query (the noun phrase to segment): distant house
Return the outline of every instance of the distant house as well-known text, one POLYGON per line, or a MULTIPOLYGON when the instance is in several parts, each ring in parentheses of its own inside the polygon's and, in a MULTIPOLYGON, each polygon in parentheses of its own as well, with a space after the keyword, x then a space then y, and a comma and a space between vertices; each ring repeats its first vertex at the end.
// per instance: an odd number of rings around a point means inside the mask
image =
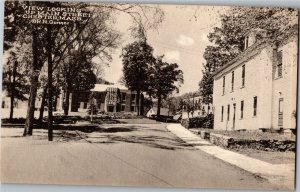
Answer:
MULTIPOLYGON (((157 115, 157 107, 153 107, 146 113, 146 117, 150 118, 152 115, 157 115)), ((161 108, 160 111, 160 115, 165 116, 172 116, 172 114, 169 110, 168 108, 161 108)))
MULTIPOLYGON (((90 94, 93 93, 97 105, 100 111, 109 112, 137 112, 138 108, 137 99, 137 95, 135 91, 129 91, 126 87, 121 85, 103 84, 95 84, 94 88, 87 92, 79 92, 72 95, 71 106, 71 111, 86 112, 89 107, 90 94)), ((141 99, 141 110, 143 110, 143 97, 142 93, 140 97, 141 99)))
POLYGON ((298 34, 297 30, 293 31, 278 44, 275 44, 266 38, 265 31, 257 29, 252 29, 245 37, 245 50, 236 58, 225 65, 215 72, 214 77, 213 97, 214 115, 214 129, 232 130, 243 129, 275 128, 295 128, 295 120, 294 113, 296 112, 297 78, 297 40, 298 34))
POLYGON ((190 118, 191 117, 202 117, 213 113, 213 109, 211 104, 205 104, 204 105, 203 100, 201 95, 197 94, 193 96, 189 96, 183 99, 183 101, 187 104, 183 106, 182 115, 182 119, 190 118), (188 108, 188 107, 192 107, 193 110, 190 111, 188 108), (189 111, 189 113, 187 112, 189 111))
MULTIPOLYGON (((9 109, 11 104, 11 98, 6 95, 8 95, 6 90, 3 90, 2 93, 2 108, 5 109, 9 109)), ((15 98, 13 103, 14 105, 15 110, 16 109, 27 109, 28 105, 28 100, 24 100, 24 101, 16 99, 15 98)), ((35 103, 35 107, 38 108, 40 106, 41 100, 40 98, 37 98, 35 103)), ((29 96, 28 94, 24 96, 26 96, 27 99, 29 96)))
MULTIPOLYGON (((90 94, 93 92, 96 100, 96 103, 100 111, 109 112, 137 112, 138 105, 136 104, 137 96, 135 91, 129 91, 126 87, 121 85, 105 84, 95 84, 95 87, 89 91, 77 92, 70 94, 70 99, 69 103, 70 105, 69 112, 86 112, 89 107, 90 94)), ((2 108, 10 109, 10 98, 5 95, 7 95, 6 91, 2 91, 2 108)), ((56 106, 57 111, 63 111, 64 95, 62 91, 57 99, 56 106)), ((27 109, 28 101, 14 100, 14 108, 19 109, 27 109)), ((38 97, 36 100, 36 109, 39 109, 41 102, 41 98, 38 97)), ((143 100, 144 96, 141 93, 141 114, 143 114, 143 100)))

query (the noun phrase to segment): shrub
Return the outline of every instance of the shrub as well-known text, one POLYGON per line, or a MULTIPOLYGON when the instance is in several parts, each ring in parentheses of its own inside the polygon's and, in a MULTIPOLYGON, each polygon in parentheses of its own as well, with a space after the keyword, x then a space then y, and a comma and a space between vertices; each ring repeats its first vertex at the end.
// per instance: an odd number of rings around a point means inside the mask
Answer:
POLYGON ((206 128, 213 129, 214 121, 214 115, 212 114, 208 114, 205 118, 205 122, 203 124, 203 128, 206 128))
POLYGON ((182 126, 184 126, 186 128, 208 128, 212 129, 213 127, 213 123, 214 119, 213 114, 210 114, 204 117, 195 117, 187 119, 183 119, 181 122, 182 126))
MULTIPOLYGON (((26 118, 14 118, 11 120, 8 118, 3 118, 2 120, 1 118, 1 123, 4 124, 25 124, 26 118)), ((38 121, 37 119, 34 119, 34 122, 35 124, 39 122, 38 121)))
POLYGON ((157 116, 155 115, 154 118, 156 121, 165 122, 178 122, 172 118, 174 117, 172 116, 163 115, 157 116))
POLYGON ((93 115, 97 114, 99 111, 98 107, 96 106, 98 105, 96 105, 92 103, 91 103, 88 108, 87 112, 90 116, 92 114, 93 115))
MULTIPOLYGON (((64 115, 56 115, 54 116, 53 117, 53 122, 57 124, 70 124, 70 123, 72 124, 77 122, 78 121, 83 120, 85 119, 80 116, 72 116, 68 115, 70 116, 64 115)), ((44 122, 48 122, 48 116, 45 116, 43 119, 44 122)))

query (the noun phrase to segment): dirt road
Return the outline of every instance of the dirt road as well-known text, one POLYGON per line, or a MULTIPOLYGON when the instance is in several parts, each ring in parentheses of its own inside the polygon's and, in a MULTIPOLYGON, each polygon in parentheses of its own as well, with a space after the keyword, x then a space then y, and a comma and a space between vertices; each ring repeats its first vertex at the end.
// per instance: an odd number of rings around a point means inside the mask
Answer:
POLYGON ((157 187, 200 188, 245 189, 271 189, 278 188, 273 184, 271 184, 265 180, 226 163, 190 146, 165 129, 166 124, 147 124, 141 125, 120 124, 116 125, 106 125, 100 130, 90 133, 85 133, 78 131, 55 131, 54 142, 48 142, 47 137, 46 130, 34 130, 34 136, 25 138, 21 137, 23 129, 1 128, 1 182, 8 183, 66 184, 87 185, 124 186, 157 187))

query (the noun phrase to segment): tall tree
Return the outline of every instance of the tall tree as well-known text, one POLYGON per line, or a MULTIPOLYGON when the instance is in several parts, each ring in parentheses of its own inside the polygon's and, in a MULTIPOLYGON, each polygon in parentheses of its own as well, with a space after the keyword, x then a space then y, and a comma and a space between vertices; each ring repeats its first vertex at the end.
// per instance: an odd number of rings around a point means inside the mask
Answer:
POLYGON ((140 97, 141 91, 147 91, 148 89, 149 76, 150 72, 150 68, 154 63, 155 59, 153 56, 153 48, 144 40, 140 40, 132 43, 123 48, 121 58, 122 56, 123 70, 124 80, 128 88, 137 92, 136 102, 137 104, 137 114, 140 115, 140 97))
POLYGON ((168 116, 173 115, 176 113, 177 100, 176 98, 171 96, 172 95, 168 95, 166 98, 162 99, 161 106, 162 107, 167 108, 168 110, 168 116))
POLYGON ((44 55, 44 51, 42 48, 44 44, 44 41, 41 41, 44 31, 42 27, 38 27, 33 30, 33 26, 20 16, 25 13, 23 7, 36 4, 34 2, 5 1, 5 10, 4 14, 5 20, 4 44, 5 50, 14 47, 14 43, 17 42, 22 46, 28 44, 32 45, 30 50, 32 54, 31 64, 29 65, 30 73, 30 90, 29 94, 27 119, 25 124, 24 135, 32 135, 32 125, 34 113, 34 106, 37 87, 38 77, 39 71, 43 63, 42 58, 44 55), (37 48, 39 44, 40 49, 37 48))
POLYGON ((3 89, 6 90, 7 96, 10 97, 10 114, 9 119, 12 120, 13 118, 14 109, 15 101, 19 100, 23 101, 28 100, 27 96, 26 95, 29 89, 28 80, 27 76, 28 72, 24 63, 17 56, 19 50, 18 49, 16 50, 11 50, 10 53, 9 57, 3 68, 3 89))
POLYGON ((213 43, 213 45, 208 46, 205 50, 204 54, 205 64, 203 64, 204 68, 202 72, 203 76, 202 80, 199 82, 200 92, 203 97, 203 102, 207 104, 212 103, 213 81, 213 72, 234 58, 242 52, 244 47, 244 34, 249 30, 253 28, 258 28, 266 30, 267 34, 267 37, 275 42, 280 41, 289 33, 289 29, 298 24, 298 10, 286 8, 278 8, 266 7, 262 8, 248 7, 234 7, 229 10, 227 14, 221 15, 221 27, 215 27, 213 31, 208 36, 209 41, 213 43))
POLYGON ((59 67, 63 75, 62 77, 64 84, 64 89, 66 97, 65 100, 64 111, 67 116, 69 108, 69 98, 71 93, 75 93, 79 90, 84 91, 88 90, 92 88, 96 82, 95 73, 100 70, 101 63, 96 64, 92 60, 95 58, 99 58, 102 62, 111 61, 112 58, 111 55, 112 50, 116 48, 119 42, 120 36, 113 28, 111 25, 111 12, 94 12, 92 18, 90 18, 88 23, 78 37, 67 50, 68 55, 62 61, 59 67), (88 75, 85 77, 82 75, 88 75), (81 79, 84 82, 80 82, 81 79))
POLYGON ((156 58, 154 64, 149 71, 150 71, 148 79, 148 85, 151 85, 151 89, 147 89, 152 93, 155 98, 157 98, 157 114, 158 118, 160 116, 160 112, 162 99, 166 98, 167 96, 175 90, 178 91, 178 88, 183 81, 183 73, 179 68, 178 70, 179 67, 177 63, 168 63, 163 61, 163 56, 156 58))
MULTIPOLYGON (((88 91, 93 88, 97 81, 97 78, 93 71, 92 66, 92 62, 87 59, 85 54, 77 54, 77 59, 73 62, 74 68, 72 71, 73 73, 69 76, 73 76, 73 78, 71 79, 66 79, 69 80, 65 83, 70 86, 66 88, 69 89, 68 93, 71 93, 75 96, 71 97, 74 99, 74 103, 77 104, 79 102, 77 101, 78 95, 76 95, 80 92, 88 91), (74 69, 77 70, 74 74, 74 69)), ((72 111, 78 111, 78 107, 77 105, 75 106, 71 106, 72 111)), ((69 98, 68 100, 69 95, 66 96, 67 102, 68 104, 69 102, 69 98)), ((65 115, 66 113, 67 112, 65 108, 65 115)))

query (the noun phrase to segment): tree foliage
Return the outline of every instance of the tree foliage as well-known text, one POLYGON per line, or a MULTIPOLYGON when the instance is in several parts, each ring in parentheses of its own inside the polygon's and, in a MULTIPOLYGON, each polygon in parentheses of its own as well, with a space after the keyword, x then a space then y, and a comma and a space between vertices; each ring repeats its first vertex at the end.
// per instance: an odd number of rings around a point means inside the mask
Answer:
POLYGON ((124 80, 129 89, 134 90, 146 91, 148 88, 148 84, 149 69, 153 64, 154 60, 153 53, 153 48, 145 41, 137 41, 130 44, 123 48, 121 57, 122 57, 123 68, 124 80))
POLYGON ((156 58, 153 55, 153 49, 146 41, 142 40, 131 43, 124 48, 121 57, 122 55, 123 69, 123 80, 129 89, 137 91, 138 96, 141 91, 147 92, 149 96, 157 99, 158 112, 157 113, 158 117, 160 114, 160 110, 162 99, 167 98, 167 96, 175 90, 179 91, 178 90, 178 86, 183 82, 183 72, 179 69, 178 64, 174 63, 169 64, 169 63, 163 61, 163 56, 156 58))
MULTIPOLYGON (((155 59, 154 60, 153 53, 153 49, 147 42, 143 40, 139 40, 132 43, 126 46, 122 49, 122 53, 121 57, 122 57, 124 81, 127 87, 131 90, 133 90, 137 92, 137 103, 139 103, 139 96, 141 92, 142 91, 146 91, 148 90, 149 82, 150 68, 153 64, 155 59)), ((139 106, 140 108, 139 104, 138 107, 138 116, 140 112, 139 106)))
MULTIPOLYGON (((114 17, 119 13, 124 13, 132 17, 133 23, 130 29, 133 36, 141 39, 145 39, 147 30, 157 28, 163 18, 163 13, 158 6, 153 6, 134 4, 128 4, 118 3, 118 4, 70 2, 51 2, 29 1, 6 1, 4 18, 5 22, 4 41, 4 50, 7 51, 14 48, 17 41, 24 50, 21 54, 25 53, 28 49, 27 60, 28 78, 30 82, 30 86, 28 106, 24 135, 31 135, 32 131, 36 97, 39 88, 43 88, 43 92, 42 96, 45 96, 46 78, 42 86, 39 82, 44 64, 53 64, 53 77, 55 85, 52 85, 57 99, 59 86, 68 86, 64 89, 70 92, 76 90, 89 90, 97 80, 95 72, 98 78, 101 74, 101 65, 109 63, 112 59, 111 53, 118 45, 119 40, 121 36, 114 28, 115 22, 114 17), (22 18, 26 6, 52 6, 57 7, 62 6, 86 9, 91 12, 92 17, 80 22, 76 21, 72 22, 68 25, 53 25, 50 27, 46 25, 38 25, 31 23, 26 19, 22 18), (98 58, 99 63, 94 62, 93 58, 98 58)), ((47 95, 52 95, 49 90, 47 95)), ((50 80, 52 76, 48 76, 50 80)))
POLYGON ((116 3, 111 3, 113 4, 105 3, 90 3, 90 6, 93 7, 97 8, 103 11, 103 12, 110 11, 114 12, 114 14, 121 15, 129 15, 132 21, 132 25, 130 26, 129 30, 131 33, 132 37, 137 38, 135 39, 146 40, 147 38, 147 33, 149 30, 153 30, 157 29, 164 19, 164 12, 160 8, 159 6, 143 4, 138 4, 116 3))
POLYGON ((179 68, 178 64, 176 63, 168 63, 164 61, 163 60, 163 56, 156 58, 156 60, 153 65, 150 69, 149 82, 148 92, 150 92, 156 99, 157 97, 157 116, 161 115, 160 114, 161 103, 162 99, 164 99, 175 90, 178 92, 178 88, 183 81, 183 73, 179 68))
POLYGON ((7 58, 7 63, 4 64, 3 69, 3 89, 7 91, 7 96, 9 97, 14 96, 15 99, 24 101, 28 99, 28 95, 27 94, 29 89, 28 78, 29 72, 26 66, 26 64, 22 58, 20 58, 18 54, 20 50, 14 50, 16 51, 11 50, 9 53, 8 60, 7 58))
POLYGON ((203 71, 203 77, 199 84, 201 95, 202 93, 204 104, 212 103, 213 81, 213 72, 234 58, 243 51, 244 45, 244 34, 251 29, 258 28, 266 30, 268 38, 274 42, 282 40, 289 32, 291 28, 298 24, 297 17, 298 13, 297 9, 283 8, 277 8, 265 7, 261 8, 249 7, 234 7, 229 10, 227 14, 221 15, 221 27, 215 27, 213 31, 208 36, 209 41, 214 44, 207 47, 206 48, 203 56, 206 61, 203 71))
POLYGON ((3 79, 2 84, 5 91, 7 97, 10 97, 10 120, 14 119, 13 118, 14 109, 15 103, 19 100, 24 101, 28 99, 28 95, 27 94, 29 90, 28 77, 27 79, 28 73, 28 71, 26 67, 25 63, 23 63, 17 55, 19 50, 11 50, 8 57, 7 61, 4 65, 3 68, 3 79))

